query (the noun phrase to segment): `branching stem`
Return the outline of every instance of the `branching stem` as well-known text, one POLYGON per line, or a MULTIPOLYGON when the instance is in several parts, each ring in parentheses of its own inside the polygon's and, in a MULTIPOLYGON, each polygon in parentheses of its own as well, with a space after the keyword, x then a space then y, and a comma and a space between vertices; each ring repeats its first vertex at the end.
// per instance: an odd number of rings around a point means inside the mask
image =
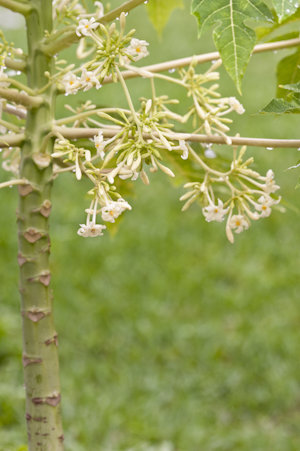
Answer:
MULTIPOLYGON (((231 139, 233 146, 244 146, 244 145, 256 147, 273 148, 300 148, 300 139, 266 139, 242 137, 228 137, 231 139)), ((218 136, 212 136, 182 133, 174 133, 169 133, 168 137, 175 140, 182 140, 210 144, 226 144, 225 138, 218 136)), ((97 134, 100 130, 100 128, 71 128, 54 126, 53 129, 59 131, 65 138, 70 139, 90 138, 97 134)), ((107 138, 112 138, 119 132, 109 129, 101 129, 103 132, 103 136, 107 138)), ((149 134, 143 133, 143 139, 151 139, 151 135, 149 134)))
MULTIPOLYGON (((205 54, 183 58, 175 60, 147 66, 141 68, 141 69, 154 73, 166 71, 177 68, 188 66, 191 64, 192 60, 194 60, 199 64, 215 60, 219 60, 220 56, 219 52, 213 52, 205 54)), ((270 51, 300 46, 300 38, 296 38, 298 39, 293 39, 269 43, 263 44, 259 44, 253 48, 253 54, 270 51)), ((139 74, 133 71, 123 71, 122 74, 123 78, 126 79, 134 78, 139 76, 139 74)), ((105 78, 102 84, 109 83, 113 82, 111 76, 105 78)))

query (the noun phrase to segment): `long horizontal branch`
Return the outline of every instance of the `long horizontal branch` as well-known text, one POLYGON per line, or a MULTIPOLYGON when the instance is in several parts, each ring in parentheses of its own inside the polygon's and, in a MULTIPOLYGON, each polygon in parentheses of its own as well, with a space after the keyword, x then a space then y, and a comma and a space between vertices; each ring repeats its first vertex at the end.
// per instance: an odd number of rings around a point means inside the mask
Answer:
POLYGON ((0 97, 6 99, 6 100, 15 102, 16 104, 20 104, 28 108, 36 108, 40 106, 43 102, 44 101, 42 97, 26 95, 12 89, 0 88, 0 97))
MULTIPOLYGON (((292 139, 293 140, 283 139, 265 139, 241 137, 229 137, 232 141, 232 145, 244 145, 256 147, 275 148, 300 148, 300 140, 292 139)), ((116 135, 118 131, 95 128, 88 128, 64 127, 54 126, 52 130, 59 132, 67 139, 93 138, 101 130, 103 133, 103 137, 110 138, 116 135)), ((183 140, 187 141, 211 144, 226 144, 225 139, 220 136, 211 136, 194 134, 169 132, 169 135, 175 140, 183 140)), ((143 134, 144 139, 152 139, 150 134, 143 134)))
MULTIPOLYGON (((210 53, 203 54, 195 56, 183 58, 147 66, 140 68, 147 71, 155 73, 165 71, 190 65, 194 58, 199 64, 219 59, 220 57, 219 52, 212 52, 210 53)), ((275 50, 284 49, 286 48, 300 46, 300 38, 295 38, 297 39, 293 39, 269 43, 256 45, 253 50, 253 54, 258 53, 275 50)), ((133 71, 123 71, 122 75, 124 79, 129 79, 134 78, 139 76, 139 74, 133 71)), ((112 82, 112 76, 107 76, 102 83, 103 84, 112 82)))
POLYGON ((20 147, 23 143, 25 139, 25 135, 24 133, 21 133, 17 134, 12 134, 0 135, 0 148, 13 147, 20 147))

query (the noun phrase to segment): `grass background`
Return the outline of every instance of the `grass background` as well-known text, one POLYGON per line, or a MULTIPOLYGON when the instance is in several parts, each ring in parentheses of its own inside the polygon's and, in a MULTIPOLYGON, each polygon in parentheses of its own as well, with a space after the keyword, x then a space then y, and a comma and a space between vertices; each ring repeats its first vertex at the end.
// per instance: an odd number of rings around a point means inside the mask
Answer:
MULTIPOLYGON (((78 224, 84 221, 88 183, 79 183, 69 174, 55 180, 51 221, 53 286, 55 301, 55 323, 58 331, 63 399, 62 403, 67 451, 151 451, 296 451, 300 450, 299 287, 299 216, 290 209, 284 214, 274 211, 270 218, 256 222, 248 231, 236 237, 234 246, 226 240, 224 224, 206 223, 197 204, 182 214, 179 199, 183 187, 170 185, 168 177, 158 174, 152 175, 150 187, 145 187, 138 179, 135 197, 128 199, 134 208, 125 215, 116 235, 107 234, 97 240, 86 240, 76 235, 78 224)), ((0 451, 24 451, 26 440, 21 355, 21 342, 15 211, 17 204, 16 189, 0 190, 0 451)), ((244 78, 242 102, 247 112, 242 116, 235 115, 231 130, 244 136, 290 138, 298 138, 298 116, 275 117, 252 116, 274 96, 276 87, 275 70, 278 61, 292 50, 253 56, 244 78)), ((174 11, 160 41, 148 20, 143 6, 130 13, 127 26, 137 28, 136 36, 150 42, 147 64, 214 50, 210 32, 198 41, 195 19, 190 16, 187 0, 186 9, 174 11)), ((286 149, 270 150, 249 148, 248 155, 253 155, 262 174, 272 166, 284 199, 298 207, 300 192, 294 189, 298 170, 283 172, 298 160, 297 150, 286 149)), ((127 105, 119 86, 106 86, 93 95, 92 101, 119 106, 127 105)), ((130 80, 128 85, 135 101, 149 91, 147 80, 130 80)), ((158 91, 179 99, 183 109, 190 104, 183 91, 158 83, 158 91)), ((224 96, 237 96, 234 84, 222 70, 221 91, 224 96)), ((14 32, 14 42, 22 42, 23 30, 14 32)), ((61 97, 58 115, 63 115, 63 104, 71 98, 61 97)), ((1 171, 1 180, 8 180, 7 174, 1 171)), ((112 7, 122 3, 113 0, 112 7)))

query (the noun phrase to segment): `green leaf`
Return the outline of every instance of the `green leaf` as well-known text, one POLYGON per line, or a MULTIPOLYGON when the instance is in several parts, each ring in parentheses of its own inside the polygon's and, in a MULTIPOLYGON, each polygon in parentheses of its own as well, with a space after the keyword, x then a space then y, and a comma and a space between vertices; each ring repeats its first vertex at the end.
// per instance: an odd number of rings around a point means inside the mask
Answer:
POLYGON ((300 81, 299 83, 291 84, 281 85, 281 88, 284 89, 298 93, 300 93, 300 81))
POLYGON ((173 10, 177 8, 184 8, 184 0, 151 0, 147 5, 147 9, 149 18, 159 35, 161 35, 163 30, 166 25, 173 10))
POLYGON ((294 14, 297 10, 299 5, 297 2, 293 3, 293 1, 287 0, 273 0, 274 7, 278 18, 279 23, 280 23, 288 18, 294 14))
POLYGON ((300 108, 295 105, 294 103, 288 102, 286 100, 282 99, 272 99, 270 103, 264 108, 257 113, 258 114, 300 114, 300 108))
POLYGON ((245 25, 245 21, 249 19, 256 21, 272 21, 272 15, 266 4, 259 0, 193 0, 191 9, 198 21, 198 25, 199 37, 206 31, 215 24, 218 24, 213 33, 214 41, 223 61, 224 66, 236 84, 238 91, 241 92, 241 81, 257 39, 253 29, 245 25))
POLYGON ((297 182, 297 183, 295 187, 296 190, 300 185, 300 175, 297 182))
POLYGON ((300 92, 300 83, 297 91, 293 88, 298 81, 300 81, 300 71, 299 67, 300 63, 300 49, 298 48, 296 52, 286 57, 280 61, 277 67, 277 84, 286 86, 279 86, 277 90, 277 97, 281 98, 282 97, 286 97, 288 94, 287 90, 291 91, 300 92))

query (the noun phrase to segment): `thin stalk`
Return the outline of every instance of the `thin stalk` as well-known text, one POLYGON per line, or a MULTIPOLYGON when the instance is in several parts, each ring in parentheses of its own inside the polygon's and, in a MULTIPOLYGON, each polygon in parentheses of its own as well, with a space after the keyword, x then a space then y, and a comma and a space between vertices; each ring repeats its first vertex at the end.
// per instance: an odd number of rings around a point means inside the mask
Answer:
POLYGON ((26 62, 24 61, 20 61, 15 59, 13 60, 7 57, 4 61, 6 67, 13 70, 24 72, 26 72, 26 62))
MULTIPOLYGON (((232 140, 232 145, 239 146, 247 145, 248 146, 270 148, 300 148, 300 139, 265 139, 242 137, 235 137, 227 136, 232 140)), ((54 126, 53 129, 59 131, 65 138, 70 139, 90 138, 97 134, 101 129, 105 138, 112 138, 119 132, 109 129, 91 128, 85 129, 87 128, 63 127, 54 126)), ((167 134, 167 136, 175 140, 181 140, 211 144, 226 144, 225 138, 218 136, 212 136, 182 133, 174 133, 167 134)), ((143 139, 151 139, 151 135, 143 132, 143 139)))
POLYGON ((21 147, 25 140, 25 133, 21 133, 13 135, 15 134, 0 135, 0 148, 15 147, 21 147))
POLYGON ((42 97, 40 96, 33 96, 25 94, 23 94, 17 91, 7 88, 0 88, 0 97, 1 97, 9 101, 11 101, 24 106, 28 108, 36 108, 40 106, 43 102, 44 101, 42 97))
POLYGON ((12 180, 5 182, 0 183, 0 188, 10 187, 14 185, 27 185, 28 183, 28 181, 23 179, 14 179, 16 180, 12 180))
POLYGON ((18 117, 20 119, 25 119, 27 115, 27 112, 25 112, 12 105, 6 104, 6 106, 2 108, 5 113, 11 114, 18 117))
POLYGON ((0 119, 0 125, 3 126, 8 129, 16 133, 20 133, 20 131, 19 127, 13 124, 2 119, 0 119))
POLYGON ((8 77, 4 78, 5 77, 0 77, 0 83, 2 82, 6 82, 11 84, 13 85, 22 91, 24 91, 28 94, 32 96, 36 96, 36 92, 20 82, 13 78, 8 77))
MULTIPOLYGON (((194 60, 199 64, 215 60, 219 60, 220 56, 219 52, 213 52, 205 54, 183 58, 152 65, 146 66, 139 68, 153 73, 166 71, 177 68, 188 66, 191 64, 192 60, 194 60)), ((300 46, 300 38, 296 38, 298 39, 293 39, 269 43, 256 45, 253 50, 253 54, 269 51, 278 50, 287 48, 300 46)), ((133 71, 123 71, 122 75, 125 80, 127 79, 134 78, 139 76, 139 74, 133 71)), ((110 83, 113 81, 111 75, 103 80, 102 84, 110 83)))
POLYGON ((101 23, 107 23, 112 21, 121 15, 122 12, 128 12, 135 8, 143 3, 144 3, 145 0, 130 0, 119 7, 115 9, 103 16, 100 20, 101 23))
MULTIPOLYGON (((73 116, 68 117, 55 121, 55 124, 59 126, 60 125, 64 125, 82 119, 87 118, 98 113, 98 112, 111 113, 117 113, 118 108, 103 108, 101 109, 97 109, 80 113, 73 116)), ((129 114, 132 112, 131 111, 124 109, 118 109, 121 110, 125 113, 129 114)))
POLYGON ((14 12, 16 12, 22 14, 26 16, 31 10, 31 6, 28 4, 20 3, 20 1, 10 0, 0 0, 0 6, 2 6, 9 9, 14 12))
POLYGON ((126 97, 130 110, 132 114, 133 119, 135 122, 137 126, 139 135, 141 140, 143 141, 142 133, 141 129, 140 124, 136 115, 136 114, 132 101, 131 97, 126 84, 118 67, 116 66, 115 65, 115 70, 118 75, 118 77, 120 81, 126 97))
MULTIPOLYGON (((40 96, 43 102, 28 110, 25 130, 26 138, 21 150, 20 177, 28 180, 28 185, 19 187, 18 229, 19 241, 18 261, 20 268, 20 284, 23 336, 23 354, 22 359, 24 371, 28 441, 28 451, 63 451, 63 435, 61 419, 59 371, 57 344, 57 334, 54 327, 51 290, 49 285, 51 277, 49 262, 50 247, 49 226, 49 217, 51 209, 51 195, 53 176, 51 164, 41 170, 35 163, 37 156, 43 155, 41 147, 45 136, 51 132, 54 116, 55 88, 51 86, 40 96)), ((44 37, 44 30, 52 31, 52 0, 34 0, 32 12, 27 17, 28 64, 27 71, 29 89, 40 90, 49 81, 44 74, 46 71, 53 75, 54 61, 40 52, 44 37)), ((53 151, 53 138, 48 140, 44 153, 50 155, 53 151)))

